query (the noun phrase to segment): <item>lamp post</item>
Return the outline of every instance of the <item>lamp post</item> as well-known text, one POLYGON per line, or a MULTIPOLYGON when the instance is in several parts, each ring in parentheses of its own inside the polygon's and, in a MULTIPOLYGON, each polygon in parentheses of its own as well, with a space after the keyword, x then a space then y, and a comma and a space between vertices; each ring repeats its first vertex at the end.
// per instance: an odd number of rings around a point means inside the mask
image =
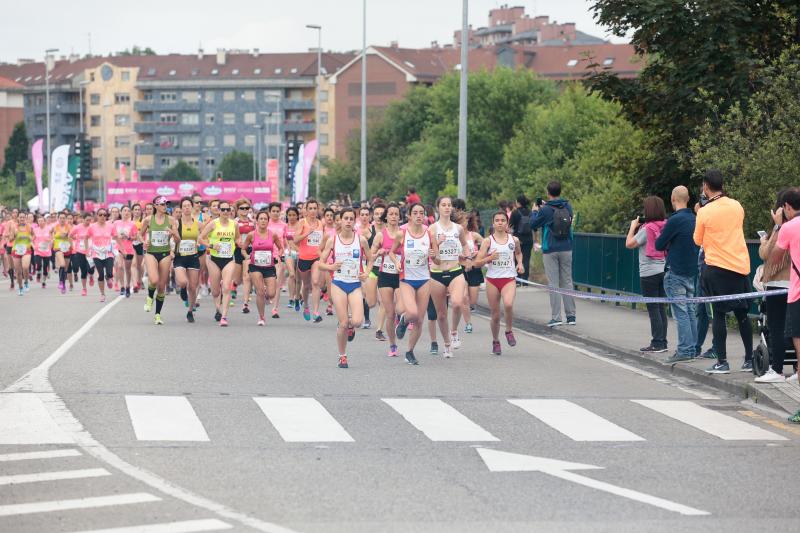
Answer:
POLYGON ((458 196, 466 201, 467 197, 467 122, 468 68, 469 29, 468 26, 468 0, 463 0, 462 19, 461 46, 460 79, 459 129, 458 154, 458 196))
POLYGON ((87 80, 79 82, 79 129, 80 137, 83 137, 84 131, 84 120, 83 97, 83 87, 91 83, 87 80))
POLYGON ((52 211, 53 200, 52 195, 52 178, 51 159, 51 145, 50 122, 50 100, 49 81, 52 58, 52 54, 60 50, 56 48, 52 48, 45 50, 45 85, 46 97, 45 101, 46 109, 46 153, 48 180, 48 211, 52 211))
POLYGON ((253 181, 260 181, 261 177, 260 173, 261 157, 261 124, 256 124, 252 126, 257 130, 256 137, 256 143, 254 153, 254 174, 253 181))
POLYGON ((366 0, 363 0, 362 11, 362 66, 361 89, 361 135, 360 168, 360 200, 364 202, 367 198, 367 186, 366 182, 367 170, 367 117, 366 98, 367 84, 366 80, 367 68, 366 63, 367 59, 366 54, 366 0))
POLYGON ((321 37, 322 27, 319 25, 306 25, 306 28, 312 29, 316 29, 318 33, 317 62, 316 97, 315 110, 316 108, 315 129, 315 135, 318 144, 317 149, 316 164, 315 197, 319 199, 320 189, 320 108, 321 99, 320 95, 321 79, 321 37))

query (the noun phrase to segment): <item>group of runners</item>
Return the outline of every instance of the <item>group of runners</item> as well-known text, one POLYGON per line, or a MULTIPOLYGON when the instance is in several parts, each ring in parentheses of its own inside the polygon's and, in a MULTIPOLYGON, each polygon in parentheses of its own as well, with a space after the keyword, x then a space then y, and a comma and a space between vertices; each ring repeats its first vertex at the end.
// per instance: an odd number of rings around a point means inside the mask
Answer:
POLYGON ((93 213, 60 212, 43 215, 14 210, 4 212, 0 221, 0 248, 4 274, 10 278, 10 288, 23 297, 35 282, 45 289, 51 269, 57 273, 60 294, 74 290, 79 281, 82 296, 96 283, 102 303, 112 289, 125 297, 146 290, 145 312, 155 311, 154 324, 163 325, 162 312, 168 290, 174 287, 186 307, 186 322, 194 323, 201 293, 212 297, 215 321, 225 328, 238 293, 242 295, 242 312, 248 314, 254 298, 259 327, 266 325, 267 316, 278 319, 282 290, 288 294, 288 307, 315 324, 323 321, 322 312, 337 319, 336 337, 339 368, 348 368, 347 347, 359 328, 371 328, 370 311, 377 312, 376 340, 389 341, 388 357, 397 357, 400 340, 406 340, 405 361, 412 366, 419 363, 414 353, 427 317, 431 352, 450 359, 461 345, 459 331, 472 332, 471 314, 483 285, 491 312, 492 354, 501 356, 500 327, 503 313, 507 345, 514 346, 513 311, 517 276, 524 271, 519 240, 510 233, 507 213, 494 213, 489 236, 480 235, 478 215, 464 210, 462 201, 443 196, 436 201, 437 220, 431 224, 421 202, 406 206, 378 201, 358 207, 323 206, 313 198, 285 209, 277 202, 257 211, 247 199, 202 201, 199 196, 182 198, 176 206, 161 195, 148 204, 96 209, 93 213), (437 339, 440 333, 444 342, 441 351, 437 339))

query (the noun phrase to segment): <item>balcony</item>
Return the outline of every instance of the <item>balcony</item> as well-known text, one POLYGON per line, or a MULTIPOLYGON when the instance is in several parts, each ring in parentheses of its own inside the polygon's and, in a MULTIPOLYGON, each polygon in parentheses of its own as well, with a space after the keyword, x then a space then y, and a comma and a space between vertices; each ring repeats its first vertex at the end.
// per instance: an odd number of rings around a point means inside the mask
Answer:
POLYGON ((201 130, 201 124, 196 124, 190 125, 175 123, 147 122, 136 122, 134 125, 134 132, 141 134, 158 134, 181 133, 199 133, 201 130))
POLYGON ((203 149, 199 146, 195 146, 191 147, 178 144, 174 145, 170 145, 166 143, 157 144, 157 142, 152 148, 152 153, 157 156, 184 155, 200 155, 203 149))
POLYGON ((165 112, 169 111, 182 112, 191 112, 198 111, 202 108, 200 102, 191 103, 183 101, 177 101, 171 102, 155 100, 146 100, 144 101, 138 101, 134 102, 134 110, 138 112, 165 112))
POLYGON ((155 177, 156 173, 155 169, 153 168, 140 168, 138 169, 139 175, 141 180, 147 179, 151 180, 155 177))
POLYGON ((283 128, 284 132, 300 133, 301 132, 315 132, 315 124, 313 120, 307 121, 286 121, 283 128))
POLYGON ((282 106, 284 110, 292 111, 305 110, 315 110, 315 104, 314 100, 304 99, 290 99, 282 101, 282 106))

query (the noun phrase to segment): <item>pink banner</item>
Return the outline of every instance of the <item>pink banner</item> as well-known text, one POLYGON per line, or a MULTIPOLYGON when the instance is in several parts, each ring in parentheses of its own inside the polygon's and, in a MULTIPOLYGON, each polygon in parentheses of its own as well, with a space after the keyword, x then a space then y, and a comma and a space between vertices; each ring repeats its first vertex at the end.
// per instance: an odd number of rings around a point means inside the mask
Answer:
POLYGON ((310 171, 314 161, 317 152, 318 144, 318 140, 313 140, 305 144, 304 155, 303 153, 304 163, 303 181, 304 189, 304 196, 308 198, 309 179, 310 171))
POLYGON ((120 164, 119 169, 119 181, 121 182, 125 182, 126 180, 126 165, 124 164, 120 164))
POLYGON ((138 170, 132 170, 131 172, 131 176, 130 181, 133 182, 138 182, 139 180, 139 174, 138 170))
POLYGON ((264 182, 234 181, 210 182, 177 182, 150 181, 144 182, 111 183, 107 184, 107 192, 106 196, 108 207, 130 203, 145 203, 150 202, 157 196, 164 196, 172 202, 177 202, 181 197, 196 194, 200 194, 205 202, 211 199, 222 199, 232 201, 244 197, 251 201, 256 209, 264 207, 270 202, 274 200, 272 189, 269 184, 264 182))
POLYGON ((43 139, 38 139, 32 146, 32 159, 34 172, 40 212, 45 212, 45 204, 43 195, 42 184, 43 154, 43 139))
POLYGON ((269 184, 271 191, 275 191, 275 196, 277 200, 279 188, 279 163, 277 159, 267 159, 267 165, 266 169, 267 183, 269 184))

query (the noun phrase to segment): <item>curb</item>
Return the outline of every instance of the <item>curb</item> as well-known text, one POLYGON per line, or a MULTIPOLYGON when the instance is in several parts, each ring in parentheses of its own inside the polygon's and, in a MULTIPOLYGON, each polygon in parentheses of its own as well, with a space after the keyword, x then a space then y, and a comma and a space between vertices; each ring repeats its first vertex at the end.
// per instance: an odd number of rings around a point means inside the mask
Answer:
MULTIPOLYGON (((708 374, 692 367, 679 364, 665 365, 638 352, 626 350, 609 344, 604 341, 589 337, 582 333, 568 331, 567 326, 556 328, 551 328, 542 323, 523 318, 514 317, 514 327, 528 332, 547 337, 551 337, 599 350, 604 354, 608 354, 680 377, 686 378, 714 388, 742 399, 749 399, 755 403, 790 414, 795 414, 791 409, 795 409, 785 395, 776 390, 771 390, 767 387, 761 388, 756 387, 754 383, 736 383, 724 380, 713 374, 708 374)), ((485 317, 489 317, 490 309, 484 305, 479 303, 476 310, 485 317)))

